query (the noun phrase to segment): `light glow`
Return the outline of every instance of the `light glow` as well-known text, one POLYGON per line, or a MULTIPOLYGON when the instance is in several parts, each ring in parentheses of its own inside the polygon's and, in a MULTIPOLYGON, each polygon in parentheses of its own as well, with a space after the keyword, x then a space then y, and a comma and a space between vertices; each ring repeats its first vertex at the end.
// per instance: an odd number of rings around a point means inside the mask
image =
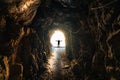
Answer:
POLYGON ((65 37, 63 33, 64 32, 62 32, 58 30, 56 31, 55 31, 51 37, 50 43, 51 41, 52 46, 56 46, 57 47, 58 46, 58 42, 56 41, 60 40, 60 42, 59 46, 61 47, 65 47, 65 37))

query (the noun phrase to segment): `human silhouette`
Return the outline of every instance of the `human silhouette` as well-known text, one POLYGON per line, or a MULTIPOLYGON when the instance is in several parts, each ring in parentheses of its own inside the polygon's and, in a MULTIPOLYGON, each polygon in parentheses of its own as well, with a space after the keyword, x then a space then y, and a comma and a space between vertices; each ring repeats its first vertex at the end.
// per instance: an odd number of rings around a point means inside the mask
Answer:
POLYGON ((60 45, 61 40, 56 40, 58 43, 58 48, 60 45))

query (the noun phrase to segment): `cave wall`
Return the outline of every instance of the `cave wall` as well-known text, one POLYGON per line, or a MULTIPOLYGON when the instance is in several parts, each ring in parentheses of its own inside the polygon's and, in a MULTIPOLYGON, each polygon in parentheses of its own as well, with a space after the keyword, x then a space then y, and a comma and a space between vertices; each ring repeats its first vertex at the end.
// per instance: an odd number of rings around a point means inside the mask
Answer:
POLYGON ((42 37, 39 36, 36 30, 31 27, 30 25, 33 19, 36 14, 38 6, 39 6, 41 1, 39 0, 1 0, 0 3, 0 80, 20 80, 35 79, 39 77, 38 73, 39 74, 40 74, 46 69, 43 67, 43 63, 46 62, 45 53, 46 55, 42 41, 42 37))
POLYGON ((40 0, 16 0, 18 1, 12 0, 1 0, 0 3, 0 79, 11 80, 20 80, 33 79, 37 80, 38 78, 41 79, 40 74, 42 74, 45 69, 43 65, 46 61, 46 54, 49 53, 49 46, 46 42, 48 38, 47 39, 46 31, 48 34, 48 30, 54 28, 59 28, 55 25, 60 25, 62 29, 66 29, 65 31, 69 30, 68 35, 72 37, 69 39, 71 44, 68 50, 68 58, 71 62, 71 70, 76 78, 73 79, 90 80, 120 80, 120 62, 119 64, 120 48, 119 38, 120 34, 120 20, 119 5, 120 5, 118 0, 112 0, 114 1, 109 0, 103 1, 97 0, 93 1, 81 0, 82 1, 76 0, 70 2, 66 2, 70 0, 44 0, 46 1, 40 0))
POLYGON ((119 38, 115 37, 118 36, 120 33, 120 20, 119 22, 120 18, 119 7, 119 2, 117 1, 112 1, 106 0, 108 1, 98 1, 94 2, 94 5, 93 3, 90 10, 89 19, 89 27, 91 31, 92 34, 94 34, 94 38, 96 46, 96 50, 94 55, 93 64, 94 62, 93 67, 94 69, 95 67, 95 73, 101 74, 105 74, 103 76, 107 77, 107 79, 115 78, 113 79, 118 80, 120 79, 119 75, 120 77, 119 70, 120 72, 119 67, 119 62, 118 55, 116 58, 116 55, 120 53, 120 51, 117 49, 120 48, 120 46, 116 45, 114 42, 115 39, 115 43, 116 41, 118 45, 119 43, 119 38), (100 7, 96 7, 96 5, 98 6, 100 7))
POLYGON ((75 40, 73 43, 73 50, 74 50, 73 54, 76 55, 74 60, 72 61, 76 60, 77 62, 77 64, 75 64, 72 70, 74 74, 78 79, 86 80, 111 80, 113 79, 118 80, 120 79, 119 65, 119 48, 120 48, 119 44, 119 40, 120 38, 118 36, 120 33, 120 22, 119 3, 117 0, 115 1, 106 0, 108 1, 101 1, 97 0, 95 1, 94 1, 89 4, 88 3, 88 11, 86 11, 87 9, 83 10, 85 9, 81 7, 79 13, 79 20, 80 26, 75 27, 73 30, 73 35, 75 40))

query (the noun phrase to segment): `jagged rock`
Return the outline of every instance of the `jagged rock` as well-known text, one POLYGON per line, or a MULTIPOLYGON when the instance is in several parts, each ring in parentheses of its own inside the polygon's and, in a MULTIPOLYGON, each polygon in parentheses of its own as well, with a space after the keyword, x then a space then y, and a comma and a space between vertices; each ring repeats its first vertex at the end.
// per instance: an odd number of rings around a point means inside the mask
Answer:
MULTIPOLYGON (((20 80, 24 79, 26 80, 30 79, 32 80, 36 80, 40 79, 42 74, 47 70, 44 66, 44 63, 46 63, 48 56, 50 52, 49 45, 50 47, 49 38, 49 30, 56 29, 60 29, 64 31, 67 36, 66 40, 67 44, 66 48, 67 58, 70 61, 75 60, 75 65, 69 64, 73 67, 66 66, 64 70, 69 69, 70 72, 74 74, 74 80, 78 79, 89 80, 120 80, 120 46, 119 42, 120 30, 119 0, 112 0, 114 1, 108 0, 104 1, 96 0, 95 1, 91 0, 90 1, 84 0, 32 0, 0 0, 0 79, 13 80, 20 80)), ((67 76, 66 79, 70 79, 67 76)))
POLYGON ((4 0, 6 1, 2 0, 1 3, 0 7, 6 7, 5 8, 7 9, 5 10, 2 8, 1 8, 2 14, 3 15, 7 16, 5 15, 7 15, 15 21, 14 25, 15 24, 17 23, 21 25, 26 25, 30 24, 36 13, 37 7, 39 6, 40 2, 40 0, 31 0, 33 1, 29 0, 20 0, 22 1, 18 0, 4 0))

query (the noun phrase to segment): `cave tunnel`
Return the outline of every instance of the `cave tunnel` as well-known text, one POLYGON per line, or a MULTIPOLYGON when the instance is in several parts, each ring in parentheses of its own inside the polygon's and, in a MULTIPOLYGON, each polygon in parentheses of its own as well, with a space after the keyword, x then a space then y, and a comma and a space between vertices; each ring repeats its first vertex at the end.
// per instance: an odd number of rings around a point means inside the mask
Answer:
POLYGON ((120 54, 120 14, 120 6, 119 0, 112 0, 114 1, 108 0, 68 0, 0 0, 0 80, 120 80, 120 58, 119 60, 120 54))

